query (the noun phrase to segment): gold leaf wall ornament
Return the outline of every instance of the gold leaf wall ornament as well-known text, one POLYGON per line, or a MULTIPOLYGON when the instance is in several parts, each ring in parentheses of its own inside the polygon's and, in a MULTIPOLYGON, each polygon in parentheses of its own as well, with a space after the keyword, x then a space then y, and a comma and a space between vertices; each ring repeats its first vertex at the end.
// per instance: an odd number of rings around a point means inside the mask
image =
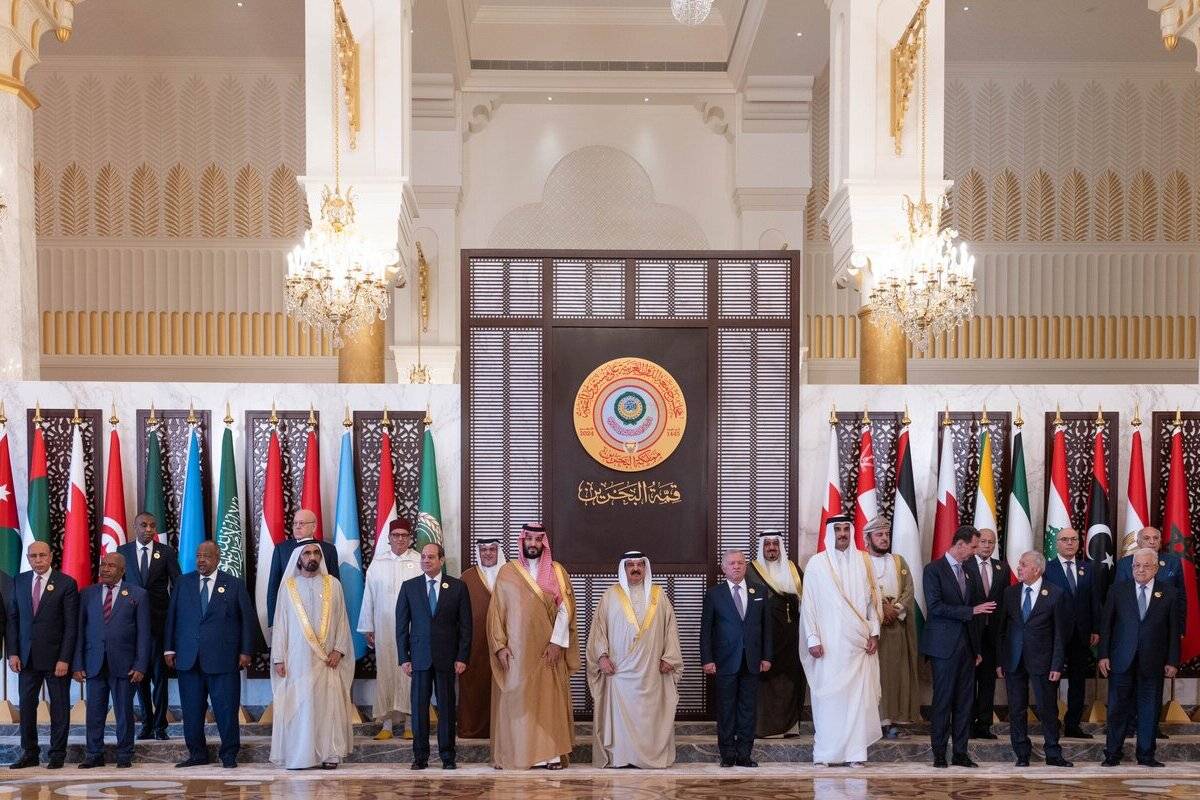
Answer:
POLYGON ((1139 170, 1134 177, 1130 188, 1129 205, 1129 237, 1131 241, 1148 242, 1156 239, 1158 232, 1158 199, 1157 190, 1153 177, 1145 170, 1139 170))
POLYGON ((1124 194, 1121 182, 1114 171, 1106 170, 1096 182, 1094 207, 1095 239, 1099 241, 1121 241, 1123 236, 1124 194))
POLYGON ((1006 169, 996 177, 993 186, 991 204, 991 237, 998 241, 1012 242, 1020 240, 1021 206, 1021 195, 1019 183, 1011 169, 1006 169))
POLYGON ((986 237, 987 213, 987 192, 981 175, 977 170, 971 169, 959 184, 955 199, 955 219, 960 236, 966 241, 973 242, 983 241, 986 237))
POLYGON ((1060 224, 1060 239, 1064 241, 1082 242, 1088 240, 1090 223, 1090 210, 1089 193, 1086 177, 1077 169, 1073 169, 1064 180, 1061 187, 1058 208, 1060 224))
POLYGON ((229 234, 230 201, 228 184, 224 172, 214 164, 209 164, 200 176, 199 213, 200 235, 206 238, 226 238, 229 234))
POLYGON ((272 238, 297 238, 300 234, 303 217, 302 207, 304 203, 299 191, 295 174, 285 164, 280 164, 273 172, 270 179, 268 193, 269 215, 269 230, 272 238))
POLYGON ((159 232, 160 203, 157 177, 148 164, 144 163, 135 169, 131 181, 129 211, 131 235, 138 238, 155 238, 159 232))
POLYGON ((1185 242, 1190 240, 1192 228, 1192 191, 1187 177, 1181 170, 1174 170, 1168 177, 1165 183, 1163 193, 1162 235, 1165 240, 1171 242, 1185 242))
POLYGON ((65 170, 60 180, 59 189, 59 226, 60 234, 67 237, 83 237, 89 234, 89 201, 88 182, 83 170, 73 161, 65 170))
POLYGON ((195 233, 195 194, 191 176, 186 168, 177 162, 167 173, 164 196, 164 227, 167 236, 177 238, 191 238, 195 233))
POLYGON ((39 160, 35 165, 34 170, 35 234, 40 238, 53 236, 55 222, 54 193, 53 179, 49 169, 39 160))
POLYGON ((1026 205, 1026 227, 1028 239, 1032 241, 1048 242, 1053 240, 1055 227, 1055 193, 1053 183, 1049 175, 1045 170, 1039 169, 1033 174, 1028 187, 1026 205))
POLYGON ((240 238, 257 238, 263 235, 264 207, 262 176, 248 163, 236 174, 234 184, 233 213, 234 235, 240 238))
POLYGON ((97 178, 94 196, 95 220, 95 235, 103 237, 121 237, 124 232, 124 193, 121 179, 112 163, 106 163, 102 168, 97 178))

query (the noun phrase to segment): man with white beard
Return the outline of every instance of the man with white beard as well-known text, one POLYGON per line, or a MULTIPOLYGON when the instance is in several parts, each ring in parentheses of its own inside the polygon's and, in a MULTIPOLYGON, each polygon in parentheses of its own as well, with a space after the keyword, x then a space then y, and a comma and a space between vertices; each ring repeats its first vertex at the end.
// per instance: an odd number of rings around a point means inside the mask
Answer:
POLYGON ((882 737, 879 712, 880 687, 878 653, 880 626, 879 597, 867 556, 853 545, 853 518, 837 515, 827 520, 826 542, 833 541, 835 547, 813 555, 807 565, 805 595, 801 609, 800 654, 809 683, 815 729, 813 759, 816 764, 846 763, 857 768, 867 760, 868 747, 882 737))
POLYGON ((457 723, 458 738, 471 739, 489 738, 490 733, 490 715, 493 687, 493 679, 487 640, 487 617, 497 574, 506 560, 500 537, 483 537, 475 540, 475 565, 463 571, 461 578, 469 592, 473 620, 472 641, 467 670, 459 678, 459 697, 457 723))
POLYGON ((749 566, 748 579, 762 586, 768 601, 767 624, 771 624, 774 650, 771 669, 760 675, 757 703, 756 736, 762 738, 799 734, 798 724, 803 707, 806 687, 804 673, 800 663, 798 630, 802 589, 802 574, 788 558, 784 537, 779 530, 764 530, 758 535, 758 556, 749 566))

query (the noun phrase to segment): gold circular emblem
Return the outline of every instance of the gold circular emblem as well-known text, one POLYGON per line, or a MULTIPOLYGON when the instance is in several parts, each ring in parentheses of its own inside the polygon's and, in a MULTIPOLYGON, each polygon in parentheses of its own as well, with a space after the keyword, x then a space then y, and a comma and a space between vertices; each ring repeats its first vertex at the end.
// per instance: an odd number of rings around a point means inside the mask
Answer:
POLYGON ((121 595, 122 596, 128 596, 129 593, 127 589, 126 590, 122 590, 121 595))
POLYGON ((1165 566, 1165 562, 1164 560, 1160 560, 1159 562, 1159 566, 1161 567, 1165 566))
POLYGON ((749 587, 748 589, 748 593, 751 594, 755 594, 755 590, 753 587, 749 587))
POLYGON ((49 584, 46 587, 46 591, 52 591, 54 590, 54 586, 49 584))
POLYGON ((1078 571, 1078 575, 1082 576, 1085 575, 1085 571, 1083 568, 1079 568, 1078 571))
POLYGON ((441 588, 446 589, 450 588, 448 582, 444 582, 441 584, 441 588))
POLYGON ((591 457, 610 469, 626 472, 642 471, 656 466, 666 460, 678 446, 686 427, 687 409, 682 390, 671 374, 659 365, 641 358, 623 357, 602 363, 585 378, 576 395, 573 413, 574 426, 581 444, 591 457))
POLYGON ((1160 598, 1162 597, 1162 593, 1160 592, 1155 592, 1154 595, 1155 598, 1160 598))
POLYGON ((1048 596, 1048 594, 1049 594, 1047 589, 1042 589, 1040 593, 1043 596, 1048 596))
POLYGON ((223 593, 226 591, 224 586, 218 586, 217 589, 218 593, 223 593))
POLYGON ((155 551, 153 554, 153 558, 158 560, 161 556, 159 552, 155 551))

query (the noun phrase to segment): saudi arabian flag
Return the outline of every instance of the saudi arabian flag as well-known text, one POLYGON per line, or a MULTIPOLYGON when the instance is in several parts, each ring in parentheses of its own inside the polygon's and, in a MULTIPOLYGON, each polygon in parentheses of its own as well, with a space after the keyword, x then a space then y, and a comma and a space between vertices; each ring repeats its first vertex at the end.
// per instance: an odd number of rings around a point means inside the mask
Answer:
POLYGON ((156 519, 158 534, 156 541, 166 542, 165 536, 168 530, 168 524, 162 475, 162 455, 159 434, 155 427, 148 432, 143 511, 156 519))
POLYGON ((424 434, 418 515, 415 534, 415 548, 419 551, 427 543, 442 543, 441 513, 435 450, 431 429, 427 425, 424 434))
POLYGON ((227 427, 223 434, 222 443, 216 526, 214 537, 220 551, 219 569, 239 578, 244 578, 245 570, 245 561, 244 556, 245 546, 235 468, 232 434, 231 429, 227 427))

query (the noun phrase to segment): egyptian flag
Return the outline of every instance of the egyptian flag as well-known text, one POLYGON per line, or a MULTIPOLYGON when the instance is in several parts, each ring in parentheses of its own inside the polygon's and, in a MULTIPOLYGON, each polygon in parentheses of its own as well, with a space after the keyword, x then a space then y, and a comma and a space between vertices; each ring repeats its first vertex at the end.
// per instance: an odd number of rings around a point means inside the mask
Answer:
POLYGON ((1110 571, 1114 564, 1114 545, 1109 517, 1109 485, 1104 454, 1103 427, 1098 425, 1094 441, 1093 465, 1091 487, 1088 509, 1088 525, 1086 543, 1087 557, 1098 567, 1102 562, 1110 571))
POLYGON ((840 467, 837 430, 836 426, 830 425, 830 444, 827 465, 827 480, 824 495, 824 500, 818 532, 818 552, 824 551, 826 547, 825 535, 829 518, 843 513, 840 485, 840 467))
POLYGON ((1172 431, 1166 508, 1163 527, 1167 542, 1167 551, 1177 556, 1181 562, 1186 601, 1186 624, 1181 647, 1181 662, 1185 663, 1200 655, 1200 597, 1197 585, 1196 558, 1190 526, 1187 479, 1183 458, 1182 430, 1180 424, 1175 424, 1172 431))

